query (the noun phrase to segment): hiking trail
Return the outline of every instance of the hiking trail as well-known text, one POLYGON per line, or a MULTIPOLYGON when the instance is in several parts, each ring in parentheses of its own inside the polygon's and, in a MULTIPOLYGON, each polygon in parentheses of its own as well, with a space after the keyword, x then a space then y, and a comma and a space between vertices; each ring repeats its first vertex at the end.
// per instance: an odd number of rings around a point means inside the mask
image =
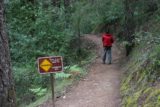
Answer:
MULTIPOLYGON (((97 56, 96 60, 91 65, 89 68, 89 72, 87 76, 83 79, 76 85, 71 88, 69 92, 65 94, 66 95, 61 97, 55 102, 55 106, 58 107, 120 107, 121 100, 120 93, 120 79, 122 74, 119 64, 120 66, 120 61, 122 57, 121 51, 120 51, 118 47, 114 44, 112 48, 112 64, 110 65, 106 64, 102 64, 103 47, 102 46, 101 37, 99 36, 93 35, 89 35, 84 38, 86 38, 95 42, 97 46, 96 50, 97 56)), ((52 102, 51 100, 38 107, 52 107, 52 102)))

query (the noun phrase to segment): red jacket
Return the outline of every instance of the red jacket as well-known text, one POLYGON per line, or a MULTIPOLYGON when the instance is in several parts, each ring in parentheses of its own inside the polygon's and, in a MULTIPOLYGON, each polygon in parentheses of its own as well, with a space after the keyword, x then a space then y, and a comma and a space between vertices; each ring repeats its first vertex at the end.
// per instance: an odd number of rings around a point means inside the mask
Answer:
POLYGON ((104 47, 107 46, 111 47, 114 41, 113 36, 110 34, 103 34, 102 39, 103 45, 104 47))

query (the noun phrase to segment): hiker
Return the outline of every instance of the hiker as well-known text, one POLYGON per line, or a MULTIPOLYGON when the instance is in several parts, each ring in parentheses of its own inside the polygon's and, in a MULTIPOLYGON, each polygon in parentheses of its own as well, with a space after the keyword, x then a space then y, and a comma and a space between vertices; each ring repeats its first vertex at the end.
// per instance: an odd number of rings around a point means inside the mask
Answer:
POLYGON ((106 62, 106 58, 107 56, 108 64, 109 64, 113 63, 111 62, 112 60, 112 52, 111 51, 112 45, 114 41, 113 36, 107 32, 105 32, 104 34, 103 32, 102 39, 104 49, 103 62, 104 65, 106 62))

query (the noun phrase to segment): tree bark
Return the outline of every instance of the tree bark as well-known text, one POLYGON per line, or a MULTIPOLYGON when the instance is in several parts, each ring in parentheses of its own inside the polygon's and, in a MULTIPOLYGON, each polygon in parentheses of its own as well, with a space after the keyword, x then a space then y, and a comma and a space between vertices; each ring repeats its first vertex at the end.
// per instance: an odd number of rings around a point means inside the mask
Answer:
POLYGON ((0 0, 0 107, 15 107, 16 103, 15 102, 15 93, 13 85, 13 81, 11 69, 11 61, 9 52, 9 48, 7 35, 5 31, 4 13, 4 3, 3 5, 4 0, 0 0))

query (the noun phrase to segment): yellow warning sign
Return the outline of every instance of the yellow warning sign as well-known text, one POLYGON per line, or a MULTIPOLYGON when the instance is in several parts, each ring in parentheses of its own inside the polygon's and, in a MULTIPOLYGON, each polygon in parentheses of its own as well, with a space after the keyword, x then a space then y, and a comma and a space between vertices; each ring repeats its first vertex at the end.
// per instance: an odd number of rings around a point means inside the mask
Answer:
POLYGON ((52 64, 49 60, 45 59, 44 59, 40 65, 41 68, 46 72, 48 72, 53 65, 52 64))

